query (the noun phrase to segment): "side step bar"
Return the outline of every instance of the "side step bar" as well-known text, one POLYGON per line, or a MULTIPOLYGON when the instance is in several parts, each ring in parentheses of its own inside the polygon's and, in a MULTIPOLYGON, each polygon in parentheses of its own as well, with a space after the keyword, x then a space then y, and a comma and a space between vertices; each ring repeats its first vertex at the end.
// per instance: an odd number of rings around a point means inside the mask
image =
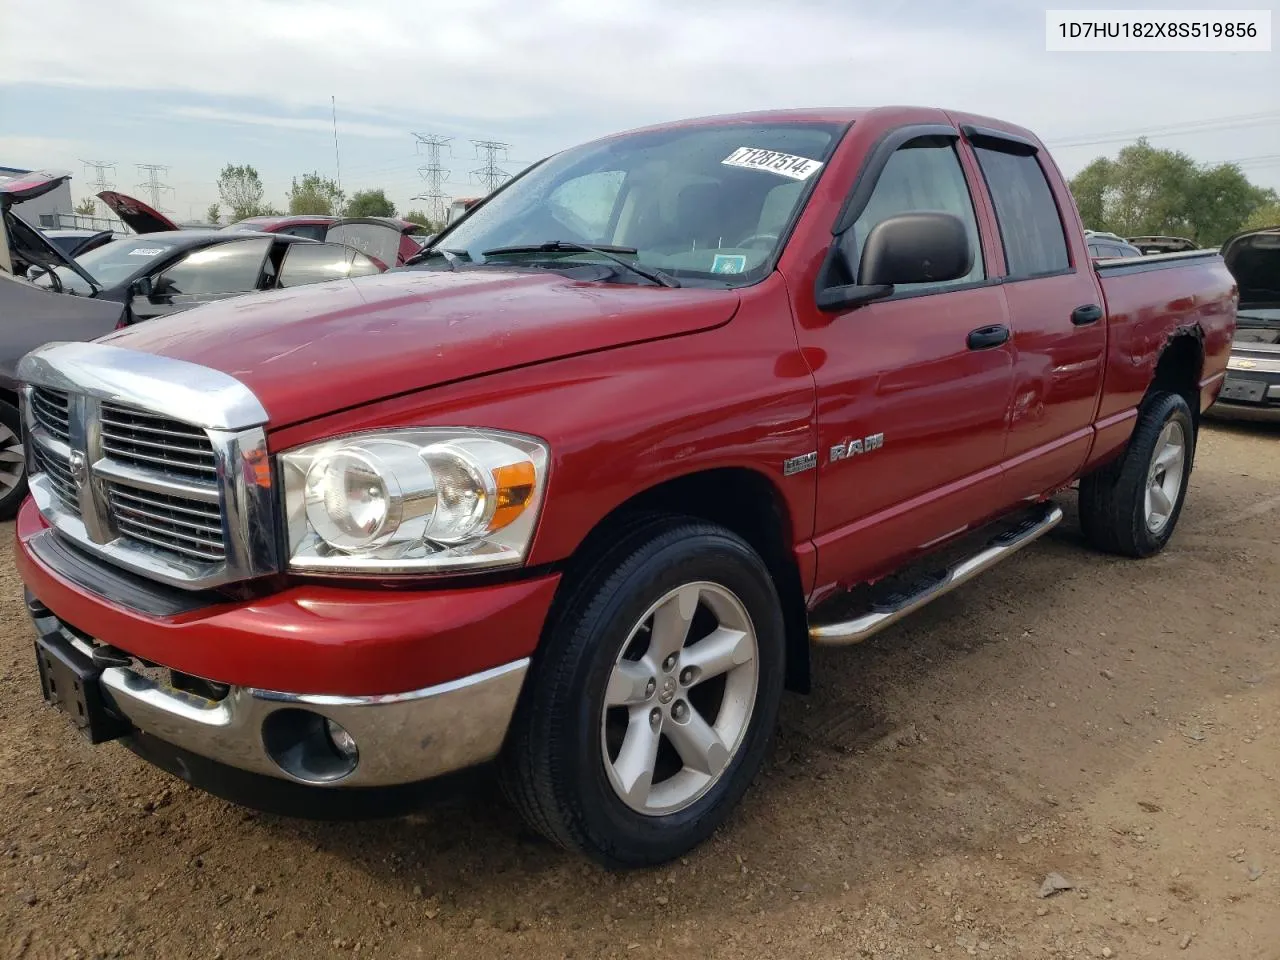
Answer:
POLYGON ((1018 526, 992 539, 977 553, 955 563, 943 572, 924 578, 906 591, 891 596, 876 604, 867 612, 851 620, 809 626, 809 636, 813 643, 823 645, 845 645, 861 642, 920 609, 930 602, 962 585, 1047 533, 1063 519, 1062 509, 1053 504, 1047 504, 1041 514, 1030 517, 1018 526))

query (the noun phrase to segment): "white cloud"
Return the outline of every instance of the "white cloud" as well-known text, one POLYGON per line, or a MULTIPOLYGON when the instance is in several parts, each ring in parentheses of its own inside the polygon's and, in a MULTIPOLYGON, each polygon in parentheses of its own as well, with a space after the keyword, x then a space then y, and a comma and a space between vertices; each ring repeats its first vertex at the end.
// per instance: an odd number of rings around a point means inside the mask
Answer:
MULTIPOLYGON (((330 134, 332 130, 332 121, 328 119, 233 111, 192 105, 174 107, 167 110, 166 115, 177 119, 226 124, 258 126, 330 134)), ((341 134, 373 138, 389 138, 402 140, 406 137, 404 127, 355 122, 339 119, 337 124, 341 134)))

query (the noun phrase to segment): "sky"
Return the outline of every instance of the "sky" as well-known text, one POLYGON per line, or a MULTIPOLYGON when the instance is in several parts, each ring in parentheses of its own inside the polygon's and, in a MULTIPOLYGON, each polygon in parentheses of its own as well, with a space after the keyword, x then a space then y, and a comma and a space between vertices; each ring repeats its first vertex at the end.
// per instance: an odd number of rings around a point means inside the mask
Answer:
POLYGON ((510 145, 498 158, 511 174, 546 154, 609 132, 680 117, 788 106, 920 104, 987 114, 1028 126, 1046 140, 1067 175, 1145 133, 1154 145, 1182 150, 1201 162, 1237 161, 1255 183, 1280 189, 1280 53, 1046 53, 1043 3, 1023 0, 878 0, 874 3, 825 0, 539 0, 455 0, 450 4, 336 0, 40 0, 0 0, 0 166, 69 169, 76 200, 94 193, 84 161, 110 161, 109 182, 145 197, 139 164, 164 164, 162 206, 182 219, 200 219, 217 196, 216 178, 224 163, 251 163, 261 172, 269 202, 283 208, 291 177, 313 171, 340 178, 345 192, 382 186, 403 213, 424 189, 414 133, 452 137, 442 162, 450 172, 445 192, 462 197, 480 192, 471 171, 481 166, 472 140, 497 140, 510 145), (332 109, 336 102, 339 157, 335 162, 332 109))

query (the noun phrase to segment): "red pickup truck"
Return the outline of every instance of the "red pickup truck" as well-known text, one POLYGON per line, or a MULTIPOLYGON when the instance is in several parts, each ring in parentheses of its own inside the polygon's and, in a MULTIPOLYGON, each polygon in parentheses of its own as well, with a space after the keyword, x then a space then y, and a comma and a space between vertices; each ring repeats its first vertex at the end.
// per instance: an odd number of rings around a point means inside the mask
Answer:
POLYGON ((44 694, 95 742, 114 739, 191 782, 249 804, 327 816, 389 811, 494 760, 513 804, 548 838, 612 866, 663 862, 704 840, 737 804, 762 763, 784 689, 807 689, 811 645, 859 642, 1038 538, 1063 517, 1051 497, 1078 481, 1082 531, 1095 548, 1139 558, 1169 542, 1187 491, 1200 415, 1221 389, 1234 327, 1237 288, 1216 251, 1092 263, 1068 187, 1040 142, 1027 130, 986 118, 922 108, 774 112, 705 119, 633 131, 568 150, 533 167, 449 228, 406 269, 218 303, 89 343, 44 346, 20 364, 32 494, 17 519, 18 560, 28 592, 44 694))

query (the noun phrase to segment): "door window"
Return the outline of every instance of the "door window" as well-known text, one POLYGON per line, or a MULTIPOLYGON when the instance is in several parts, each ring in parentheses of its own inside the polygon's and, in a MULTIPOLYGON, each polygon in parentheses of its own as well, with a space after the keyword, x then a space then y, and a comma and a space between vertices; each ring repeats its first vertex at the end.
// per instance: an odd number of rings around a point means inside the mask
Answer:
POLYGON ((973 267, 964 277, 940 283, 897 285, 896 291, 939 289, 984 279, 985 275, 979 231, 970 193, 952 141, 935 138, 924 138, 908 143, 893 153, 881 173, 868 203, 842 241, 851 245, 851 263, 858 265, 868 233, 881 221, 900 214, 916 212, 942 212, 958 216, 965 226, 974 255, 973 267))
POLYGON ((153 281, 153 297, 228 294, 257 290, 264 261, 272 242, 269 238, 254 238, 217 244, 193 251, 159 274, 153 281))
POLYGON ((1008 275, 1015 280, 1069 270, 1069 259, 1062 220, 1049 183, 1035 153, 1009 152, 978 145, 975 151, 993 201, 1006 256, 1008 275))
POLYGON ((280 270, 277 287, 292 287, 329 280, 374 274, 380 272, 377 266, 369 257, 341 244, 335 243, 292 243, 289 247, 280 270))

